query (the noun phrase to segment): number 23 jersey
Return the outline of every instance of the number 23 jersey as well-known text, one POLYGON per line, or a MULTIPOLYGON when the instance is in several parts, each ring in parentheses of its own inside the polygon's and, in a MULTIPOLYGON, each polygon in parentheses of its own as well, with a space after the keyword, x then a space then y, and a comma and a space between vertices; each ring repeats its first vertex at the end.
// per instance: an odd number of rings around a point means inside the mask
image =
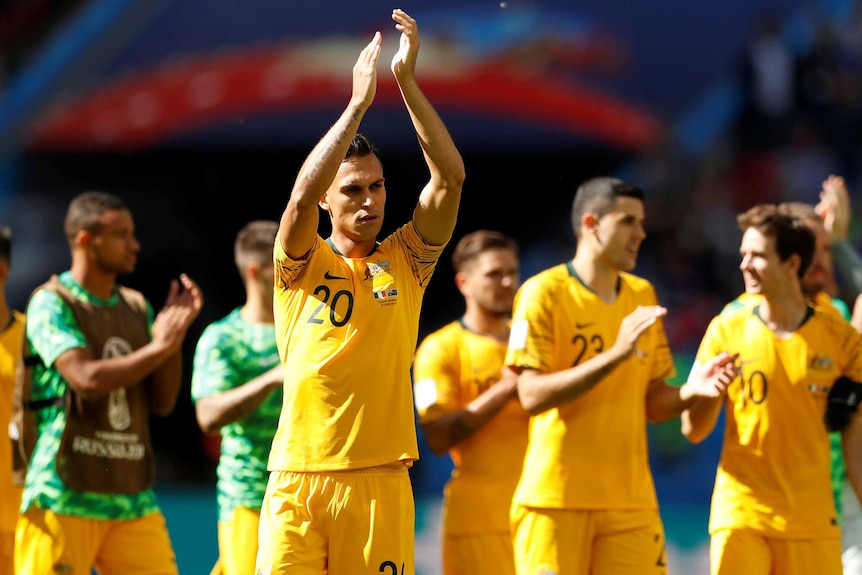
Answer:
MULTIPOLYGON (((645 399, 650 382, 674 377, 675 371, 663 324, 660 319, 642 334, 632 355, 589 391, 576 399, 531 417, 529 443, 521 479, 514 498, 515 502, 527 506, 573 509, 657 509, 658 505, 648 459, 645 399)), ((524 282, 516 296, 511 333, 506 360, 508 365, 554 373, 583 363, 614 346, 622 320, 639 306, 657 305, 657 298, 651 282, 632 274, 620 273, 617 299, 608 304, 582 282, 569 261, 544 271, 524 282)))

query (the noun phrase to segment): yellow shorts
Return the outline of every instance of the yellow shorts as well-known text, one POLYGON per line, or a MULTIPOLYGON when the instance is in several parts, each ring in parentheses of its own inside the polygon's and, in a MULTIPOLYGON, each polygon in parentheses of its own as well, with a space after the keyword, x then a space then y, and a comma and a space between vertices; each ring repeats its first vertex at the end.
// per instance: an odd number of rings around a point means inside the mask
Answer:
POLYGON ((663 525, 658 510, 568 510, 532 508, 514 505, 511 512, 516 570, 519 575, 534 575, 545 571, 559 575, 607 574, 620 575, 667 575, 667 569, 663 525))
POLYGON ((256 575, 277 575, 289 572, 293 575, 354 575, 361 572, 378 573, 385 575, 415 575, 414 550, 415 511, 412 488, 407 467, 399 465, 377 467, 352 471, 311 473, 271 472, 260 517, 259 546, 256 575))
POLYGON ((258 532, 260 511, 238 506, 234 511, 230 521, 218 521, 218 536, 219 558, 209 575, 250 575, 254 572, 258 543, 258 532))
POLYGON ((515 569, 511 534, 507 532, 497 532, 444 536, 442 541, 443 575, 515 575, 515 569))
POLYGON ((784 575, 843 575, 841 539, 794 540, 768 537, 751 531, 725 529, 712 534, 710 544, 710 554, 711 574, 716 575, 769 575, 773 573, 784 575))
POLYGON ((32 506, 19 520, 16 530, 15 561, 16 573, 61 573, 90 574, 93 566, 97 568, 100 575, 177 575, 178 567, 163 514, 156 512, 134 520, 100 520, 61 515, 32 506))

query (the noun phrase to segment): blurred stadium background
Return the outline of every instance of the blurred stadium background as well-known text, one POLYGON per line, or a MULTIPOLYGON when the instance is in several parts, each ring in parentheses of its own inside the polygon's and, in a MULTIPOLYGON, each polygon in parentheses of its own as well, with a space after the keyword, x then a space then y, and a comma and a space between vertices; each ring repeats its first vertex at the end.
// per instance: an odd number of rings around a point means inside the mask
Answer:
MULTIPOLYGON (((572 256, 569 207, 577 183, 590 176, 610 173, 629 178, 647 189, 648 234, 636 271, 654 282, 669 312, 667 327, 682 378, 708 319, 741 290, 735 214, 755 202, 794 199, 815 202, 823 180, 832 172, 846 177, 855 211, 862 205, 862 9, 856 0, 727 0, 718 4, 663 0, 625 2, 544 0, 408 0, 399 5, 418 20, 423 43, 418 68, 421 83, 448 125, 465 158, 468 174, 456 237, 482 226, 514 235, 521 243, 523 277, 572 256)), ((101 188, 119 193, 131 203, 143 246, 137 272, 127 280, 159 305, 171 277, 187 271, 203 285, 207 305, 187 343, 187 369, 199 331, 241 302, 242 288, 231 258, 234 234, 248 219, 279 217, 300 162, 347 102, 354 58, 376 29, 385 35, 378 96, 361 129, 381 146, 389 193, 385 233, 407 218, 427 172, 387 64, 398 37, 388 16, 394 6, 377 0, 296 2, 263 0, 3 0, 0 13, 0 223, 12 226, 16 241, 9 297, 13 307, 22 308, 31 289, 49 274, 69 266, 61 219, 68 199, 84 189, 101 188)), ((172 416, 154 423, 160 494, 183 574, 206 574, 216 555, 214 472, 215 440, 200 436, 187 392, 172 416)), ((706 573, 708 501, 720 443, 718 434, 696 447, 685 443, 676 421, 650 428, 651 457, 668 536, 672 575, 706 573)), ((425 449, 412 474, 417 498, 417 558, 420 575, 438 574, 438 503, 451 463, 425 449)), ((456 317, 463 309, 445 256, 427 293, 420 337, 456 317)), ((854 221, 851 239, 858 243, 859 225, 854 221)))

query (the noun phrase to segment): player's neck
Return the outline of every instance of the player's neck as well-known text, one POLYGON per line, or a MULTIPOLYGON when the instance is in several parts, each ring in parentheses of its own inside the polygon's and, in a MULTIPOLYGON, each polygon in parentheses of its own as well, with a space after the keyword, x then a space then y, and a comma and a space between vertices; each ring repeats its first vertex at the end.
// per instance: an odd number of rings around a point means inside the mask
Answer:
POLYGON ((464 325, 472 332, 500 341, 504 342, 508 340, 509 332, 509 326, 507 318, 475 310, 467 310, 462 318, 464 325))
POLYGON ((788 336, 797 330, 806 318, 808 311, 808 302, 800 293, 789 293, 773 296, 764 296, 759 308, 759 315, 765 324, 780 337, 788 336))
POLYGON ((619 270, 615 268, 604 265, 598 258, 585 257, 581 257, 577 253, 572 263, 574 269, 582 283, 588 287, 597 294, 599 298, 608 303, 613 303, 618 295, 619 281, 619 270))
POLYGON ((73 259, 73 263, 70 271, 75 281, 89 293, 101 299, 110 299, 114 292, 117 277, 116 273, 112 273, 105 272, 91 265, 76 263, 73 259))
POLYGON ((333 232, 329 239, 331 243, 336 249, 340 255, 350 258, 362 258, 367 256, 373 252, 377 244, 376 238, 364 240, 359 240, 351 238, 339 233, 333 232))
POLYGON ((259 296, 254 296, 250 293, 245 303, 240 310, 241 317, 247 322, 257 324, 270 324, 274 323, 274 317, 272 301, 267 302, 265 297, 259 296))

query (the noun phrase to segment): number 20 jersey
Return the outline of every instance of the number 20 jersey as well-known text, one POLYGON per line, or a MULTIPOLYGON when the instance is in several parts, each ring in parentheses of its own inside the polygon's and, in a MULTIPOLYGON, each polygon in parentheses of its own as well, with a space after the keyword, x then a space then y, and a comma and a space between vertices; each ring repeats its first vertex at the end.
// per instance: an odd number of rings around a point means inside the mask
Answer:
POLYGON ((359 469, 402 461, 409 465, 418 458, 410 369, 418 337, 419 315, 425 290, 444 246, 426 245, 410 221, 383 240, 371 254, 362 258, 347 258, 318 235, 308 256, 298 261, 288 258, 277 239, 274 247, 275 279, 274 308, 277 344, 285 372, 284 402, 268 465, 270 470, 308 472, 359 469))
POLYGON ((716 476, 710 516, 710 532, 728 528, 752 529, 776 537, 801 538, 832 538, 840 536, 832 493, 830 443, 824 421, 826 399, 834 381, 842 374, 862 382, 862 349, 859 335, 847 321, 835 314, 812 308, 806 320, 790 337, 779 338, 759 319, 757 306, 745 306, 721 314, 710 323, 696 356, 696 363, 706 362, 721 351, 740 354, 737 361, 742 373, 729 387, 725 402, 726 420, 721 457, 716 476))

